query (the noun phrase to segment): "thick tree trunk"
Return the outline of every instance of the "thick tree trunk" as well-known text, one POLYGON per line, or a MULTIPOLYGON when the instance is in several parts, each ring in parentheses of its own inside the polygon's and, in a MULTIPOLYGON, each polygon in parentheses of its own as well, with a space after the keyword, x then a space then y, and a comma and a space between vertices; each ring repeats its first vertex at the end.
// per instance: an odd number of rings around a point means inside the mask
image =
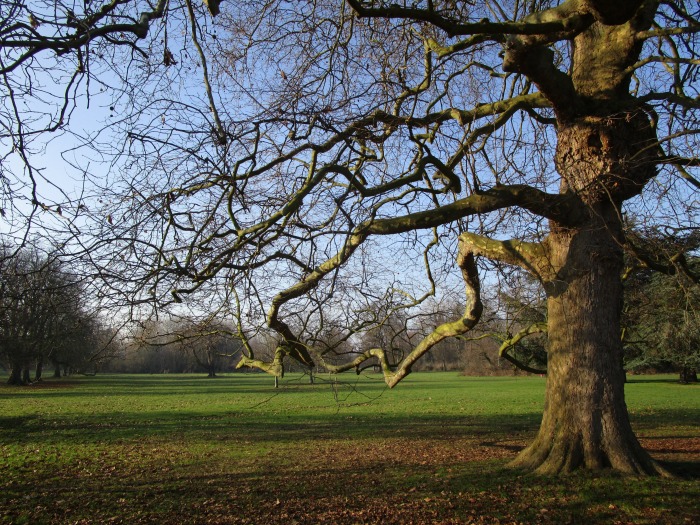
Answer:
POLYGON ((609 468, 628 473, 666 474, 641 447, 633 432, 624 398, 625 375, 622 364, 622 349, 620 321, 623 297, 621 277, 624 241, 619 202, 614 196, 622 194, 624 198, 638 190, 648 177, 642 166, 636 169, 625 162, 644 144, 644 119, 622 116, 615 119, 588 118, 559 131, 557 167, 562 176, 562 191, 576 191, 589 209, 589 219, 578 228, 565 228, 553 222, 546 246, 546 263, 541 276, 548 298, 548 371, 544 414, 536 440, 519 455, 514 464, 545 474, 569 472, 579 468, 595 470, 609 468))
POLYGON ((22 365, 12 364, 10 374, 8 380, 6 384, 19 386, 24 384, 22 380, 22 365))
POLYGON ((569 232, 551 236, 552 260, 561 270, 556 274, 561 280, 548 283, 548 326, 550 343, 545 408, 540 430, 534 442, 520 454, 514 463, 543 474, 564 473, 580 468, 595 470, 609 468, 629 473, 663 473, 640 446, 632 430, 624 397, 624 375, 619 321, 622 302, 622 288, 620 278, 622 254, 616 235, 610 235, 610 221, 606 224, 578 232, 571 236, 569 232))

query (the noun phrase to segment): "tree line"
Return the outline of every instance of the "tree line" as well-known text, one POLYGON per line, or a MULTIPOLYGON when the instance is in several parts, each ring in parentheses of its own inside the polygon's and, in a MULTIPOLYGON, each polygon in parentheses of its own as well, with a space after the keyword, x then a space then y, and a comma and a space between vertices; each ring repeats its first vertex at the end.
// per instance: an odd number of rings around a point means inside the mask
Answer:
MULTIPOLYGON (((27 249, 11 249, 5 244, 1 261, 2 277, 0 283, 0 354, 9 373, 8 383, 18 385, 42 380, 44 366, 52 366, 54 377, 75 373, 115 372, 120 373, 184 373, 205 372, 209 377, 236 370, 236 358, 244 348, 234 328, 221 320, 182 318, 165 321, 137 321, 129 336, 106 328, 97 308, 90 307, 87 292, 78 275, 54 256, 27 249)), ((685 273, 670 275, 645 267, 630 267, 625 278, 625 312, 623 320, 624 367, 630 373, 677 372, 682 382, 695 382, 700 364, 700 287, 685 273)), ((509 283, 502 283, 489 300, 479 328, 466 337, 445 340, 434 346, 416 370, 459 370, 472 375, 510 374, 519 371, 547 374, 546 302, 533 280, 523 273, 511 274, 509 283)), ((410 311, 377 301, 371 310, 382 319, 357 337, 349 340, 338 339, 342 331, 329 327, 315 326, 315 344, 332 347, 337 355, 358 356, 360 348, 386 348, 390 361, 397 364, 436 325, 458 314, 465 306, 453 299, 425 303, 410 311)), ((257 354, 272 360, 277 344, 274 333, 260 333, 253 343, 257 354)), ((700 259, 688 256, 689 271, 700 271, 700 259)))
POLYGON ((107 322, 110 314, 92 301, 91 294, 80 271, 63 262, 57 254, 34 247, 16 247, 5 241, 0 248, 0 364, 9 372, 8 383, 12 385, 24 385, 43 380, 45 368, 51 367, 53 378, 74 374, 93 374, 106 371, 139 373, 190 372, 205 371, 211 378, 221 371, 231 371, 235 365, 233 359, 240 346, 223 325, 198 324, 191 320, 180 320, 176 323, 136 322, 136 329, 125 329, 126 323, 116 326, 107 322))
POLYGON ((84 284, 79 277, 57 258, 35 249, 13 247, 4 242, 0 248, 0 355, 9 371, 8 383, 18 385, 42 380, 44 367, 52 366, 55 378, 68 373, 93 371, 112 355, 111 334, 103 325, 97 312, 90 305, 84 284))

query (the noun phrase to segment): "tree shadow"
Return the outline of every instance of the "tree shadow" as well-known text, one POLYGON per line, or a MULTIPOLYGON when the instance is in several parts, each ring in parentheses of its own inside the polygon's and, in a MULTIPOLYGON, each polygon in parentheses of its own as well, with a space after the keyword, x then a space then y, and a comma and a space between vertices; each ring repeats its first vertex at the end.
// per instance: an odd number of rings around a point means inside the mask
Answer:
POLYGON ((664 383, 669 384, 688 385, 692 386, 692 383, 681 383, 678 378, 659 378, 655 377, 647 378, 641 378, 637 376, 633 378, 628 377, 625 384, 662 384, 664 383))
POLYGON ((672 474, 680 479, 693 480, 700 480, 700 460, 694 461, 685 460, 687 461, 660 461, 659 463, 672 474))
MULTIPOLYGON (((118 515, 121 522, 158 523, 244 523, 289 524, 333 523, 340 525, 359 523, 531 523, 550 524, 583 523, 592 524, 625 523, 693 523, 697 515, 696 486, 690 482, 657 478, 633 478, 610 472, 577 474, 559 477, 540 477, 509 468, 500 460, 455 463, 452 458, 446 457, 424 464, 415 460, 416 450, 407 450, 402 459, 387 461, 359 454, 333 456, 322 450, 311 456, 302 455, 282 461, 273 455, 264 456, 251 463, 219 462, 189 470, 141 469, 138 474, 126 476, 111 468, 85 477, 77 476, 64 479, 33 479, 30 474, 12 493, 19 495, 39 490, 43 497, 43 523, 79 522, 88 512, 90 522, 106 522, 118 515), (53 521, 47 519, 46 511, 60 512, 53 521), (231 516, 245 517, 248 521, 234 521, 231 516), (87 511, 80 501, 90 501, 87 511)), ((6 512, 19 513, 21 499, 5 501, 6 512)), ((11 495, 0 493, 0 503, 11 495)))

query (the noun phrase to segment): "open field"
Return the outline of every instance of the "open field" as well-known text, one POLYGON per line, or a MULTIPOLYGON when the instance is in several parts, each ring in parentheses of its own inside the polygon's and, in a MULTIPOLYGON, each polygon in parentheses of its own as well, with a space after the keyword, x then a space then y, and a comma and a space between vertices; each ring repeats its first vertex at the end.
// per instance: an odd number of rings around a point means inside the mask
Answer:
POLYGON ((465 378, 453 373, 421 373, 412 375, 394 391, 386 389, 378 376, 341 376, 338 383, 323 375, 312 386, 301 376, 288 376, 275 391, 270 377, 254 374, 236 374, 211 380, 194 376, 103 376, 54 380, 30 387, 0 387, 0 523, 185 523, 240 524, 480 523, 685 524, 700 523, 700 385, 680 386, 672 376, 633 376, 626 389, 633 424, 645 447, 678 474, 678 479, 638 479, 609 474, 582 474, 556 479, 540 478, 509 469, 506 462, 535 435, 542 410, 544 379, 537 377, 465 378))

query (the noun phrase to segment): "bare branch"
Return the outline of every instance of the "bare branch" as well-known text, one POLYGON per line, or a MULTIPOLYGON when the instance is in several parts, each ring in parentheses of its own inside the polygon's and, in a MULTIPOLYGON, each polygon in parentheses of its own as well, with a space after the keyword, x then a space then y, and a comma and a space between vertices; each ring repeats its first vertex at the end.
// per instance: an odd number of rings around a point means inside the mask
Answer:
POLYGON ((437 344, 447 338, 461 336, 473 329, 480 319, 483 310, 483 306, 480 296, 480 284, 475 257, 469 246, 460 240, 458 251, 457 264, 461 271, 465 286, 466 302, 465 312, 460 319, 440 324, 417 345, 394 369, 388 361, 384 350, 375 348, 365 352, 349 363, 338 366, 323 364, 330 372, 339 373, 354 368, 358 368, 360 364, 374 356, 379 360, 386 383, 389 387, 393 387, 409 374, 415 362, 437 344))

